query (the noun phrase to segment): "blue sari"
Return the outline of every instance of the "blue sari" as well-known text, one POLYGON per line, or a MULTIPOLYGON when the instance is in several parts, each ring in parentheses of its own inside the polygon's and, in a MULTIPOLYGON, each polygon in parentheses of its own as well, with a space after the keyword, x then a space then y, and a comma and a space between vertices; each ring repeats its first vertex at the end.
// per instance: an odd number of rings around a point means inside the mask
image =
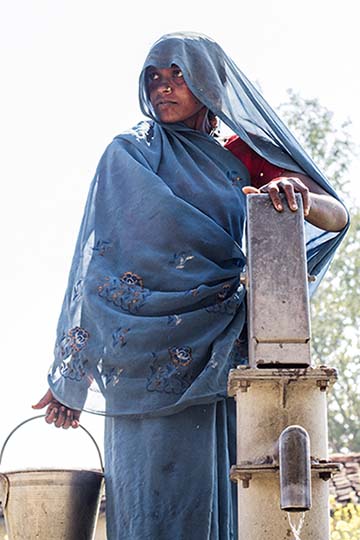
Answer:
MULTIPOLYGON (((55 359, 49 374, 50 388, 58 400, 70 407, 107 415, 105 445, 109 540, 135 540, 140 539, 228 540, 236 537, 236 510, 232 502, 233 493, 228 478, 229 465, 235 462, 234 410, 226 398, 227 377, 230 368, 246 361, 246 345, 242 336, 245 322, 245 291, 238 278, 246 262, 242 247, 246 200, 241 188, 250 183, 247 168, 212 137, 179 124, 162 124, 157 121, 147 94, 145 73, 149 66, 168 67, 175 63, 180 67, 193 94, 257 152, 271 162, 289 170, 306 173, 329 193, 337 197, 325 178, 252 85, 215 42, 204 36, 189 33, 164 36, 151 49, 140 77, 140 103, 144 114, 151 118, 115 138, 101 158, 89 195, 70 273, 69 282, 58 326, 55 359)), ((308 225, 308 264, 310 273, 322 276, 345 232, 327 233, 308 225)))

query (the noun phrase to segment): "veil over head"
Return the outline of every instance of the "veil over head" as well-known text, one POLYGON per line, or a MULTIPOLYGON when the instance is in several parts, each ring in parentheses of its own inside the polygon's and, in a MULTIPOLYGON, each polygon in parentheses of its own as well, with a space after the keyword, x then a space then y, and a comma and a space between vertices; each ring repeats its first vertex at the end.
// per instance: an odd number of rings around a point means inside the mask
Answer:
MULTIPOLYGON (((145 115, 157 120, 150 102, 146 85, 146 69, 151 66, 165 68, 175 64, 179 66, 183 72, 186 82, 193 94, 254 150, 268 161, 282 168, 308 175, 330 194, 339 200, 339 197, 326 178, 276 113, 233 61, 214 40, 205 35, 192 32, 181 32, 163 35, 152 47, 146 59, 140 76, 139 95, 141 109, 145 115)), ((326 263, 330 262, 348 227, 339 234, 324 233, 306 223, 309 246, 308 259, 309 271, 315 275, 323 274, 326 263), (317 240, 320 235, 321 251, 317 240), (329 244, 323 244, 329 239, 329 244)))

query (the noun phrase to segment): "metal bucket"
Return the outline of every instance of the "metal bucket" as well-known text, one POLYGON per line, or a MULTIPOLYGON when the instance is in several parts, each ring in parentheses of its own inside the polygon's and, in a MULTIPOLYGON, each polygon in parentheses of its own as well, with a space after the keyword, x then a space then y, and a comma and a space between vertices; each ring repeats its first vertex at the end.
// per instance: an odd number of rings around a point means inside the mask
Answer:
MULTIPOLYGON (((96 447, 101 462, 101 471, 70 469, 45 469, 16 471, 0 473, 0 499, 4 512, 6 531, 10 540, 93 540, 99 509, 103 485, 103 465, 100 451, 93 437, 82 425, 79 426, 89 435, 96 447)), ((6 444, 14 432, 25 423, 45 415, 41 415, 28 419, 17 426, 6 439, 0 455, 0 465, 6 444)))

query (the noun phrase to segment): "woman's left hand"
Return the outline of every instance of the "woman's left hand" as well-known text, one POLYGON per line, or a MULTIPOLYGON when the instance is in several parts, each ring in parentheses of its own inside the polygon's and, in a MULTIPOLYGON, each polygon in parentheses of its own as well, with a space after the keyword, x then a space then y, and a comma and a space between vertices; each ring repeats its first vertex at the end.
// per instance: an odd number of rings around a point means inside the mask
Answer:
POLYGON ((300 193, 302 197, 304 214, 305 217, 309 215, 310 209, 310 193, 309 189, 301 179, 296 177, 283 177, 283 176, 274 179, 260 188, 259 189, 252 186, 244 186, 243 191, 246 195, 253 193, 268 193, 275 209, 280 212, 283 211, 283 204, 279 195, 281 192, 285 194, 285 198, 288 205, 292 211, 296 211, 298 207, 296 200, 295 193, 300 193))

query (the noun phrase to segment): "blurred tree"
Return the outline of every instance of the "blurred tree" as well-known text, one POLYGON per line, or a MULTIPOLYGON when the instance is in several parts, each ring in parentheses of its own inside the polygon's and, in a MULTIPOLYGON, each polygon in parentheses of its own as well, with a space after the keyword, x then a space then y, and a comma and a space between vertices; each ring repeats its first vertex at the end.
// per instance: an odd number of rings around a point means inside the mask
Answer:
POLYGON ((348 131, 349 120, 336 127, 333 113, 321 105, 317 99, 304 99, 289 89, 288 101, 279 107, 280 114, 306 150, 342 196, 350 210, 352 223, 349 231, 338 251, 328 272, 312 301, 312 352, 314 364, 326 364, 337 368, 339 378, 329 396, 329 445, 333 452, 360 452, 360 254, 360 208, 353 199, 350 192, 349 169, 356 150, 348 131))
POLYGON ((360 505, 351 503, 348 503, 345 507, 331 499, 330 501, 331 513, 331 517, 330 521, 331 527, 331 540, 360 540, 360 505))

